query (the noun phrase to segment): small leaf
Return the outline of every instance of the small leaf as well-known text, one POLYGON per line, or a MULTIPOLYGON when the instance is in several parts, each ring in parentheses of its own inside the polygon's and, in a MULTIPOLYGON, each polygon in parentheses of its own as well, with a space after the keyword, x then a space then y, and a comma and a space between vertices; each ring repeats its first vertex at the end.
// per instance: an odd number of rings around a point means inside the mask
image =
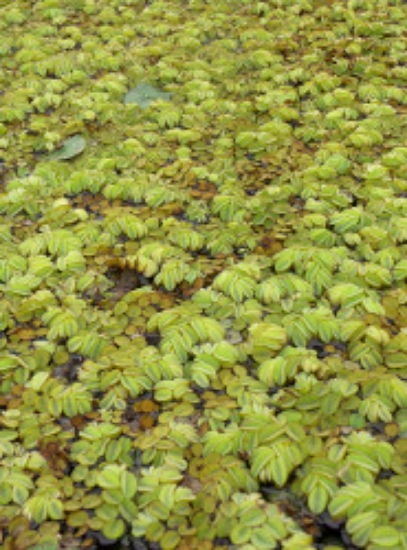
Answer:
POLYGON ((104 521, 105 522, 114 521, 117 517, 118 513, 117 512, 117 507, 114 505, 105 503, 103 504, 97 508, 96 513, 97 517, 104 521))
POLYGON ((155 522, 150 523, 147 528, 146 531, 146 536, 149 541, 152 541, 157 542, 163 537, 165 533, 165 529, 162 523, 158 521, 153 521, 155 522))
POLYGON ((31 519, 38 523, 41 523, 46 520, 48 512, 47 505, 48 503, 46 498, 42 496, 38 496, 30 498, 24 505, 23 511, 26 516, 31 520, 31 519))
POLYGON ((106 503, 111 504, 117 507, 119 505, 123 502, 124 498, 125 498, 121 489, 120 488, 116 489, 104 490, 101 494, 103 499, 106 503))
POLYGON ((86 141, 81 135, 77 134, 64 141, 63 145, 58 149, 52 152, 49 156, 49 160, 68 160, 75 157, 84 151, 86 145, 86 141))
POLYGON ((341 518, 345 517, 348 510, 352 505, 355 499, 346 494, 337 494, 330 503, 329 508, 329 512, 331 516, 335 519, 341 518))
POLYGON ((85 511, 76 511, 68 515, 67 524, 71 527, 82 527, 82 526, 87 524, 89 517, 87 512, 85 511))
POLYGON ((246 543, 250 540, 251 532, 251 531, 247 526, 240 524, 236 524, 231 530, 230 534, 230 538, 233 544, 240 545, 246 543))
POLYGON ((166 508, 170 509, 174 506, 175 498, 174 493, 176 485, 172 484, 167 484, 162 487, 159 493, 159 499, 166 507, 166 508))
POLYGON ((47 505, 48 515, 51 519, 55 520, 59 520, 62 519, 63 515, 63 505, 61 501, 59 499, 55 498, 51 498, 48 503, 47 505))
POLYGON ((167 531, 164 536, 160 539, 160 543, 163 550, 169 550, 173 548, 177 548, 179 544, 180 540, 180 538, 179 534, 175 531, 167 531))
POLYGON ((31 547, 31 550, 58 550, 59 546, 57 543, 46 542, 37 544, 36 545, 31 547))
POLYGON ((108 539, 112 540, 116 540, 123 536, 125 532, 125 524, 123 520, 115 518, 115 519, 108 522, 104 525, 103 530, 103 535, 108 539))
POLYGON ((259 508, 253 508, 246 511, 242 514, 240 519, 241 523, 245 526, 250 527, 256 526, 264 524, 267 519, 265 512, 259 508))
POLYGON ((223 364, 233 364, 237 361, 238 357, 238 352, 235 346, 225 341, 222 341, 215 344, 213 350, 213 356, 223 364))
POLYGON ((121 484, 120 475, 121 477, 121 471, 120 467, 113 465, 107 465, 103 471, 97 474, 97 482, 99 486, 105 489, 116 489, 120 488, 121 484))
POLYGON ((364 512, 352 516, 347 522, 346 527, 349 532, 352 536, 360 532, 364 532, 366 528, 373 530, 374 524, 379 518, 379 513, 372 511, 364 512))
POLYGON ((318 485, 310 492, 308 499, 308 504, 310 509, 313 513, 317 515, 322 513, 325 509, 328 501, 328 494, 327 490, 323 487, 318 485))
POLYGON ((396 548, 400 547, 400 535, 398 531, 394 528, 390 526, 381 526, 375 528, 371 534, 369 541, 374 544, 382 546, 388 548, 396 548))
POLYGON ((157 501, 150 503, 148 510, 150 516, 151 515, 160 520, 166 521, 168 519, 169 515, 169 511, 167 507, 161 502, 157 501))
POLYGON ((273 477, 273 479, 278 487, 282 487, 288 479, 289 471, 286 462, 281 456, 277 456, 270 466, 270 471, 273 477))
POLYGON ((268 549, 276 548, 277 544, 274 538, 273 538, 267 525, 265 527, 259 528, 252 531, 250 540, 256 549, 265 549, 270 550, 268 549))
POLYGON ((277 515, 273 515, 273 517, 269 518, 268 523, 262 528, 266 528, 270 531, 272 539, 282 540, 286 538, 288 533, 286 526, 281 518, 277 515))
POLYGON ((134 474, 130 472, 124 471, 121 476, 121 485, 123 493, 125 498, 129 499, 133 498, 136 493, 137 489, 137 480, 134 474))

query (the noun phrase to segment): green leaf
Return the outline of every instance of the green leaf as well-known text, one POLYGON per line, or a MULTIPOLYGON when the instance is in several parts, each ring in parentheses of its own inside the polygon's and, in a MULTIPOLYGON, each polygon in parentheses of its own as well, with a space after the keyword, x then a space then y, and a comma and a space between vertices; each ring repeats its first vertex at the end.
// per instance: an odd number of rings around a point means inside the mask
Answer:
POLYGON ((231 365, 236 363, 239 354, 235 346, 225 341, 222 341, 215 344, 213 348, 213 354, 216 359, 222 364, 231 365))
POLYGON ((284 522, 279 515, 273 515, 268 521, 268 522, 265 526, 271 533, 272 538, 274 538, 278 540, 282 540, 287 537, 287 530, 286 526, 284 522))
POLYGON ((273 479, 278 487, 282 487, 288 479, 289 471, 286 462, 283 457, 277 456, 274 461, 270 465, 270 471, 273 477, 273 479))
POLYGON ((370 534, 375 527, 375 524, 378 520, 380 516, 377 512, 370 511, 368 512, 364 512, 354 515, 348 520, 346 524, 346 528, 351 535, 354 542, 359 545, 364 546, 369 539, 370 538, 370 534))
POLYGON ((255 529, 252 532, 250 540, 253 545, 256 549, 263 549, 268 550, 276 548, 277 544, 276 540, 272 536, 270 530, 266 527, 255 529))
POLYGON ((68 160, 77 156, 84 151, 86 145, 86 141, 81 135, 77 134, 64 141, 62 147, 52 152, 49 156, 49 160, 68 160))
POLYGON ((258 477, 264 468, 268 467, 268 466, 273 459, 274 455, 273 450, 267 447, 263 446, 255 449, 252 455, 252 462, 251 471, 254 476, 258 477))
POLYGON ((311 492, 308 497, 308 503, 309 507, 314 514, 321 514, 325 510, 328 500, 328 494, 327 490, 319 485, 317 485, 311 492))
POLYGON ((115 505, 116 506, 120 505, 123 501, 125 497, 124 496, 121 489, 119 488, 117 489, 111 489, 102 491, 101 495, 103 499, 106 503, 115 505))
POLYGON ((29 495, 29 491, 23 487, 15 486, 14 486, 12 491, 12 495, 13 501, 17 504, 22 505, 27 499, 29 495))
POLYGON ((160 543, 163 550, 170 550, 177 547, 180 541, 180 537, 178 533, 175 531, 167 531, 164 536, 160 539, 160 543))
POLYGON ((128 500, 124 500, 120 505, 118 510, 121 515, 125 521, 131 523, 135 517, 137 517, 138 512, 138 508, 134 503, 134 502, 128 500))
POLYGON ((96 509, 96 516, 105 522, 113 521, 117 516, 118 514, 117 506, 111 504, 104 503, 96 509))
POLYGON ((168 518, 170 513, 167 507, 163 503, 159 501, 155 501, 150 504, 148 508, 148 513, 156 518, 160 520, 166 521, 168 518))
POLYGON ((96 359, 101 353, 104 347, 105 343, 104 337, 96 333, 90 332, 80 331, 74 336, 69 339, 67 344, 68 350, 72 353, 78 352, 81 354, 91 358, 92 359, 96 359))
POLYGON ((147 526, 146 532, 146 536, 149 541, 152 541, 157 542, 163 537, 165 533, 165 529, 163 524, 159 521, 155 521, 151 523, 147 526))
POLYGON ((236 525, 232 527, 230 534, 230 538, 233 544, 234 544, 238 545, 246 543, 250 540, 251 532, 251 531, 247 526, 239 524, 236 524, 236 525))
POLYGON ((252 324, 249 330, 250 336, 250 342, 252 345, 254 360, 268 359, 272 355, 276 355, 279 350, 286 344, 287 338, 287 334, 285 328, 275 324, 261 322, 263 323, 256 323, 252 324))
POLYGON ((71 527, 81 527, 87 523, 89 519, 89 514, 85 511, 76 511, 74 512, 69 514, 67 521, 67 524, 71 527))
POLYGON ((166 484, 160 489, 159 494, 159 500, 164 504, 166 508, 171 509, 173 508, 175 501, 175 491, 176 485, 174 484, 166 484))
POLYGON ((283 272, 288 270, 292 267, 296 260, 298 256, 298 251, 288 248, 278 253, 274 257, 274 266, 277 273, 283 272))
POLYGON ((249 527, 261 525, 265 522, 267 518, 265 512, 259 508, 252 508, 242 513, 240 520, 243 525, 249 527))
POLYGON ((346 463, 351 469, 354 466, 358 467, 365 471, 369 471, 373 473, 373 474, 377 474, 380 468, 378 464, 374 460, 367 456, 360 453, 350 453, 347 458, 346 463))
POLYGON ((35 496, 29 499, 24 505, 23 510, 25 515, 31 520, 31 519, 38 523, 45 521, 48 516, 48 500, 45 496, 39 495, 41 496, 35 496))
POLYGON ((125 524, 123 520, 115 518, 115 519, 108 522, 104 524, 103 529, 103 535, 108 539, 112 540, 116 540, 123 536, 125 532, 125 524))
POLYGON ((170 93, 163 92, 147 83, 143 83, 138 85, 127 93, 125 96, 124 101, 125 104, 135 104, 139 105, 142 109, 146 109, 149 105, 157 100, 168 100, 172 97, 170 93))
POLYGON ((110 465, 105 467, 103 471, 99 472, 97 475, 97 481, 98 485, 104 489, 117 489, 121 487, 121 477, 122 471, 120 467, 116 465, 110 465))
POLYGON ((0 440, 5 441, 11 441, 15 440, 18 436, 18 432, 14 430, 2 429, 0 432, 0 440))
POLYGON ((345 517, 348 510, 352 505, 354 501, 353 497, 347 494, 338 493, 332 500, 329 505, 329 512, 332 517, 336 519, 345 517))
POLYGON ((121 475, 121 487, 125 498, 129 499, 133 498, 136 493, 137 489, 137 480, 134 474, 130 472, 124 471, 121 475))
POLYGON ((386 548, 400 548, 400 533, 394 528, 390 526, 381 526, 375 528, 372 532, 370 536, 369 541, 374 544, 382 546, 386 548))

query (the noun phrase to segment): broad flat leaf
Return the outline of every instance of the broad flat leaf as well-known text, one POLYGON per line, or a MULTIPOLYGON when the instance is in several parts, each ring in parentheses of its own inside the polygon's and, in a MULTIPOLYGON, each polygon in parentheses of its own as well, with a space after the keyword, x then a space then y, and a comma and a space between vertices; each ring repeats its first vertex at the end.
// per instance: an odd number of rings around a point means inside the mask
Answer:
POLYGON ((52 152, 49 156, 49 160, 68 160, 75 157, 84 151, 86 145, 86 141, 81 135, 77 134, 67 139, 63 144, 62 147, 52 152))
POLYGON ((127 93, 125 96, 124 101, 125 104, 131 104, 133 103, 139 105, 142 109, 146 109, 150 104, 159 99, 164 100, 168 100, 172 97, 170 93, 163 92, 159 89, 155 88, 149 84, 144 83, 138 85, 127 93))

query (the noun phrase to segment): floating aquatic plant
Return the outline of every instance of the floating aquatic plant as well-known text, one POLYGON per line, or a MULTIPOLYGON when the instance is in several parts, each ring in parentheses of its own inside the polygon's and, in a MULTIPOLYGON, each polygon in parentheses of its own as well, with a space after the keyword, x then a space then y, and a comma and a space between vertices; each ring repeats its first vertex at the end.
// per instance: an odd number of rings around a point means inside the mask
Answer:
POLYGON ((30 10, 20 1, 0 8, 2 105, 0 109, 0 507, 6 547, 37 548, 62 546, 91 547, 97 539, 127 545, 139 538, 163 548, 308 548, 327 544, 324 533, 329 526, 334 547, 407 548, 405 531, 407 302, 405 140, 405 6, 394 0, 331 2, 286 0, 265 2, 142 1, 71 1, 61 6, 43 1, 30 10))

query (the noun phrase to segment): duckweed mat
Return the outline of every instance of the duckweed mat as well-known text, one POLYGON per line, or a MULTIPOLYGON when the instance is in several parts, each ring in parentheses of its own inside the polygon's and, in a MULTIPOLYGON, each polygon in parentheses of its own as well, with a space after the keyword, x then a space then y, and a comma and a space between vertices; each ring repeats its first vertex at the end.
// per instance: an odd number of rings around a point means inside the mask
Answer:
POLYGON ((220 0, 214 3, 201 0, 14 0, 0 8, 0 181, 0 408, 0 542, 2 550, 92 549, 102 547, 145 549, 407 549, 407 4, 389 0, 220 0))

